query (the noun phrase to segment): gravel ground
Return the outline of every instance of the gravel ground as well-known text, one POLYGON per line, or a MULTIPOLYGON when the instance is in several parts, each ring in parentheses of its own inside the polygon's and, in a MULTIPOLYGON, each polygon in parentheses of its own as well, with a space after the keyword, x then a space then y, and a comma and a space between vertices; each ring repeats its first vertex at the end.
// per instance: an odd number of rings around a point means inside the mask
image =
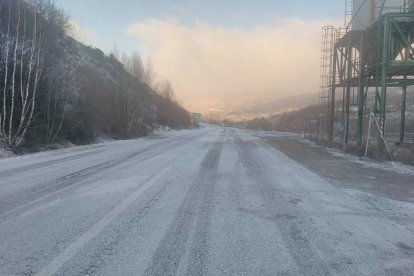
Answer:
POLYGON ((401 201, 414 202, 414 167, 392 163, 382 163, 372 160, 360 159, 351 155, 344 154, 334 149, 329 149, 312 144, 297 138, 285 137, 262 137, 265 141, 279 150, 297 162, 326 179, 333 185, 340 188, 349 188, 372 193, 383 197, 401 201))

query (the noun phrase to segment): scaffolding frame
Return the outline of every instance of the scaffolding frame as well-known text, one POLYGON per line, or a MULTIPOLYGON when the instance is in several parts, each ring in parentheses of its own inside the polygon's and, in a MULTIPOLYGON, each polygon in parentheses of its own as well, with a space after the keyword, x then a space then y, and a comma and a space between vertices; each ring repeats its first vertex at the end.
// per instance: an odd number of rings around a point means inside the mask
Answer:
POLYGON ((355 0, 345 0, 345 7, 344 22, 344 26, 348 26, 351 22, 353 17, 354 1, 355 0))
POLYGON ((334 125, 336 112, 335 101, 337 89, 343 88, 341 121, 344 128, 342 141, 345 147, 349 142, 349 124, 350 106, 355 103, 358 107, 356 137, 357 146, 363 153, 364 123, 364 117, 368 114, 367 95, 369 89, 375 90, 375 103, 372 109, 379 123, 382 137, 386 136, 386 128, 387 88, 394 87, 401 88, 402 92, 401 106, 400 143, 404 143, 405 131, 405 115, 407 87, 414 85, 414 52, 413 48, 414 38, 414 12, 408 12, 404 5, 404 11, 396 13, 388 13, 381 15, 375 23, 368 29, 363 31, 344 29, 337 29, 335 34, 336 40, 332 48, 332 62, 328 75, 331 75, 330 88, 328 97, 329 101, 328 124, 327 128, 328 138, 331 144, 334 140, 334 125), (351 100, 356 98, 356 102, 351 100))
POLYGON ((322 29, 321 51, 320 74, 320 89, 319 93, 320 97, 320 108, 329 108, 330 102, 330 95, 329 91, 331 86, 331 80, 332 70, 331 70, 333 62, 333 55, 332 48, 336 42, 337 38, 337 29, 332 26, 324 26, 322 29))

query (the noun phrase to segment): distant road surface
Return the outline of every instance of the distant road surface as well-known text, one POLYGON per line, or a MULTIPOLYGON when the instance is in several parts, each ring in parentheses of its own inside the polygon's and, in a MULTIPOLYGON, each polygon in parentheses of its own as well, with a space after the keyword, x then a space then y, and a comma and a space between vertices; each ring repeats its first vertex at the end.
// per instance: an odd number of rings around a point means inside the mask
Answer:
POLYGON ((199 129, 135 140, 111 142, 0 160, 0 275, 414 275, 414 223, 404 214, 414 212, 413 204, 390 201, 396 211, 391 214, 380 208, 385 200, 374 196, 367 200, 351 190, 333 186, 326 180, 291 159, 251 132, 216 126, 206 125, 199 129))

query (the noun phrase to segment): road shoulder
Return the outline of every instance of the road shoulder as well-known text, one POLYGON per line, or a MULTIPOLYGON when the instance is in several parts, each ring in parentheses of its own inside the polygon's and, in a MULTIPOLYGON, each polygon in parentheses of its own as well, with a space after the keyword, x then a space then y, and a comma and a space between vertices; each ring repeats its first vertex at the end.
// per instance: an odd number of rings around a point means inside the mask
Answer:
POLYGON ((390 199, 407 202, 414 203, 414 176, 410 167, 399 166, 395 164, 385 164, 369 160, 361 160, 355 157, 345 155, 337 151, 314 145, 301 140, 299 138, 272 136, 260 137, 264 141, 289 157, 320 176, 336 187, 348 189, 352 189, 373 194, 390 199))

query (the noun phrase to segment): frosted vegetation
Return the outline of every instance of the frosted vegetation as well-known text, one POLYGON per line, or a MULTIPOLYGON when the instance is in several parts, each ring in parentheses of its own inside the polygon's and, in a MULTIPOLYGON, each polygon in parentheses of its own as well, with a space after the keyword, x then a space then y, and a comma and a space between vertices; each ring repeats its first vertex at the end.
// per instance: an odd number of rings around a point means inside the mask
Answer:
POLYGON ((0 140, 10 148, 30 148, 58 143, 64 141, 76 144, 84 144, 92 142, 101 135, 116 139, 136 137, 145 135, 161 125, 176 129, 191 127, 190 115, 174 99, 174 92, 168 80, 159 83, 154 83, 154 74, 150 59, 144 63, 138 53, 127 55, 122 53, 114 47, 113 53, 106 55, 101 50, 83 45, 68 35, 71 30, 69 16, 54 6, 53 1, 45 0, 0 0, 0 140))

